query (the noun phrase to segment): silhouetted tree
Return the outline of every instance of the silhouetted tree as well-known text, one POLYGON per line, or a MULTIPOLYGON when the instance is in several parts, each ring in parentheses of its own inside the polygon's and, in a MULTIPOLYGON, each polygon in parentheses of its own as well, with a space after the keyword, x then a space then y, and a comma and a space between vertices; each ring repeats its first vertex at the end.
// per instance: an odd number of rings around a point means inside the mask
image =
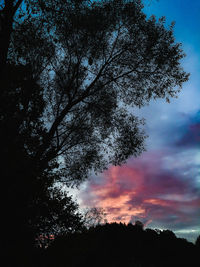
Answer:
POLYGON ((196 246, 200 248, 200 236, 198 236, 195 242, 196 246))
POLYGON ((58 187, 54 185, 58 178, 58 174, 55 170, 57 164, 55 161, 51 161, 46 169, 41 171, 41 167, 34 158, 37 149, 41 142, 43 136, 46 132, 41 118, 45 104, 43 97, 43 92, 40 86, 34 78, 30 65, 19 65, 7 64, 7 76, 4 77, 2 100, 0 108, 1 117, 0 124, 1 167, 0 172, 3 179, 3 185, 1 193, 3 201, 2 205, 3 225, 4 230, 2 234, 3 243, 8 253, 13 255, 10 259, 9 266, 13 264, 21 264, 19 254, 23 259, 23 254, 27 255, 26 263, 23 265, 30 265, 30 256, 36 236, 53 234, 54 236, 59 235, 64 232, 80 231, 84 226, 82 216, 78 211, 78 206, 66 192, 62 192, 58 187))
MULTIPOLYGON (((144 149, 144 134, 140 129, 141 121, 129 111, 134 107, 140 107, 148 103, 151 99, 175 97, 183 83, 188 79, 188 75, 181 69, 180 62, 184 55, 180 44, 175 42, 173 34, 173 27, 165 28, 165 18, 157 20, 153 17, 147 19, 142 10, 141 1, 99 1, 95 4, 86 0, 39 0, 9 1, 2 1, 0 9, 0 90, 1 112, 0 116, 1 144, 2 161, 1 176, 6 185, 2 189, 7 213, 5 217, 5 227, 7 233, 11 238, 16 230, 24 236, 29 236, 28 232, 35 228, 33 206, 37 207, 37 203, 45 203, 50 195, 48 190, 58 181, 69 185, 80 182, 87 178, 91 171, 102 171, 109 164, 120 164, 132 155, 138 156, 144 149)), ((48 212, 43 218, 47 215, 48 220, 52 219, 48 212)))
POLYGON ((144 224, 140 221, 136 220, 138 221, 135 221, 135 226, 140 229, 143 229, 144 228, 144 224))
MULTIPOLYGON (((53 1, 48 1, 33 1, 34 5, 24 3, 25 7, 20 12, 26 12, 25 6, 29 11, 29 16, 25 14, 12 32, 12 41, 9 48, 8 59, 13 61, 14 55, 18 62, 25 62, 31 64, 34 76, 40 75, 40 83, 46 101, 45 114, 47 133, 43 135, 35 157, 44 168, 52 160, 62 155, 64 160, 65 172, 65 178, 70 181, 83 180, 91 169, 100 170, 106 167, 108 163, 117 164, 127 159, 129 155, 137 155, 142 151, 144 137, 139 128, 139 120, 129 112, 128 107, 145 105, 150 99, 162 97, 167 98, 176 94, 176 85, 180 86, 189 76, 180 68, 180 60, 184 55, 180 47, 174 40, 172 26, 168 30, 164 26, 164 17, 157 22, 153 16, 148 21, 141 10, 142 6, 140 1, 102 1, 95 5, 91 5, 89 1, 65 1, 61 0, 53 1), (106 153, 110 155, 105 157, 106 153)), ((6 4, 2 12, 5 13, 6 4)))
POLYGON ((51 267, 58 266, 60 267, 68 265, 73 267, 80 266, 114 266, 121 267, 126 266, 135 267, 139 266, 143 267, 150 266, 158 267, 162 266, 166 267, 170 266, 175 267, 181 267, 183 266, 198 267, 198 253, 195 252, 195 245, 183 239, 176 237, 173 232, 168 230, 157 232, 151 229, 142 230, 138 231, 137 225, 127 224, 129 225, 113 223, 110 224, 100 225, 93 227, 82 233, 69 234, 69 235, 57 238, 50 246, 47 250, 46 259, 45 257, 46 266, 51 267))
POLYGON ((90 208, 87 208, 83 210, 83 218, 84 224, 86 228, 94 227, 100 224, 106 223, 107 222, 106 218, 106 214, 104 209, 99 207, 94 207, 90 208))

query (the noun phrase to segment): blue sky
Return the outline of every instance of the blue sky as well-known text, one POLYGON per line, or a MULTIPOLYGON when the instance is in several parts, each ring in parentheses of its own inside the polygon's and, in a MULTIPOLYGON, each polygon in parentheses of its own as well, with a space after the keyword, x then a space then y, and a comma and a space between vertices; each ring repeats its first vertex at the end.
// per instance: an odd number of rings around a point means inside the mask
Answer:
POLYGON ((177 236, 184 237, 193 242, 200 233, 200 35, 199 31, 200 27, 200 0, 157 0, 147 1, 149 4, 145 6, 144 11, 148 16, 153 14, 157 17, 166 16, 166 23, 169 25, 172 21, 176 21, 174 32, 177 41, 182 43, 183 49, 187 56, 183 60, 182 64, 185 70, 191 74, 188 82, 184 84, 183 88, 177 99, 172 99, 170 104, 162 100, 152 101, 149 106, 143 108, 135 111, 137 115, 146 119, 146 124, 145 129, 149 137, 146 142, 147 151, 137 158, 130 158, 127 163, 120 167, 115 167, 111 166, 108 170, 98 176, 91 177, 91 179, 83 185, 78 197, 82 206, 101 206, 106 210, 109 221, 116 221, 133 222, 138 219, 144 222, 147 227, 173 230, 177 236))

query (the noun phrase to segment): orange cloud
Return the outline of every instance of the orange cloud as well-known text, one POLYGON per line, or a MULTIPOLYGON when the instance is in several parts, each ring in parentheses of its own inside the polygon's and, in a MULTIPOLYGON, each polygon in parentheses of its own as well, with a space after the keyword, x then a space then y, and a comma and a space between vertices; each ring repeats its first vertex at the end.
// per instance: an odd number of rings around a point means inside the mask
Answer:
POLYGON ((95 183, 91 184, 92 199, 89 200, 90 204, 92 202, 94 206, 101 206, 107 213, 107 219, 109 222, 118 221, 116 222, 122 221, 126 223, 130 222, 131 218, 134 216, 140 216, 144 217, 145 213, 145 209, 138 204, 135 208, 127 204, 130 202, 133 196, 139 192, 143 182, 143 178, 142 173, 136 170, 125 167, 112 166, 103 174, 104 182, 105 183, 101 184, 95 183))
POLYGON ((107 215, 107 220, 110 222, 133 222, 138 219, 142 221, 147 225, 149 223, 153 224, 157 222, 163 226, 185 223, 192 220, 191 218, 197 214, 200 206, 200 197, 198 189, 195 187, 192 179, 187 179, 180 173, 171 171, 163 166, 162 159, 165 156, 164 153, 154 153, 156 151, 147 153, 141 158, 130 160, 126 165, 120 166, 112 166, 99 177, 93 177, 81 193, 81 197, 82 201, 81 205, 85 207, 103 207, 107 215))
POLYGON ((170 203, 166 201, 159 199, 146 199, 145 198, 144 203, 149 203, 154 205, 165 206, 170 206, 170 203))

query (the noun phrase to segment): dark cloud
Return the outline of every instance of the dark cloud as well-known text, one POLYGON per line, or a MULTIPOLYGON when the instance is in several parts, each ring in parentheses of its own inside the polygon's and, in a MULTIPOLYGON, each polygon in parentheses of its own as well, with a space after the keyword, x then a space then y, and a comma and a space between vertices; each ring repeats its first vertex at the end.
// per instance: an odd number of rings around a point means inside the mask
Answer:
MULTIPOLYGON (((180 147, 189 148, 193 147, 200 148, 200 112, 199 110, 196 114, 188 118, 190 119, 186 121, 185 125, 182 126, 182 132, 181 130, 182 136, 179 138, 181 139, 176 140, 175 145, 176 146, 180 147)), ((180 129, 176 129, 176 131, 180 131, 180 129)))

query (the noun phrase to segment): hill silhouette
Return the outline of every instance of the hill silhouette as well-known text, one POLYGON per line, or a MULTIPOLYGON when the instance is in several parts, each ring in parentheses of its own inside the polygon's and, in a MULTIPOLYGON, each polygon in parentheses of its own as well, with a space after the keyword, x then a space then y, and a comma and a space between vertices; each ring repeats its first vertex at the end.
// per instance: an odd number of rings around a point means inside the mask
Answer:
POLYGON ((199 266, 198 256, 200 251, 200 247, 182 238, 177 238, 173 232, 169 230, 159 231, 161 230, 144 229, 142 224, 136 223, 135 225, 129 224, 115 223, 107 224, 93 227, 81 233, 76 233, 58 237, 49 247, 45 252, 45 256, 43 259, 42 266, 53 267, 61 267, 68 266, 79 267, 83 266, 110 267, 162 267, 184 267, 195 267, 199 266))

